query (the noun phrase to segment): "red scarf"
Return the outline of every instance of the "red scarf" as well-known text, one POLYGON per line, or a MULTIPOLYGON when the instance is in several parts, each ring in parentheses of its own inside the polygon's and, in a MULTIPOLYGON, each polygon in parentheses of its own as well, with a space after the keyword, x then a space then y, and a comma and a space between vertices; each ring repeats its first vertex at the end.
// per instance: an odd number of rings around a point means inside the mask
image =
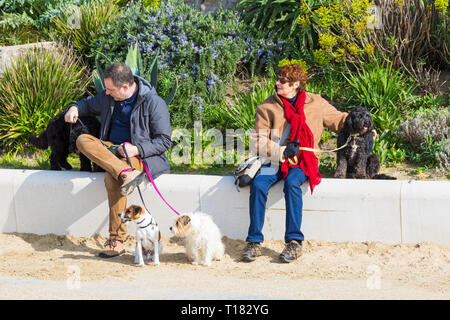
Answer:
MULTIPOLYGON (((306 123, 306 120, 304 112, 304 106, 306 98, 305 90, 298 93, 298 97, 295 104, 295 107, 290 104, 284 97, 279 96, 284 105, 285 116, 290 125, 290 140, 300 140, 300 147, 314 148, 314 137, 310 129, 306 123)), ((319 161, 314 152, 302 150, 300 150, 297 156, 298 160, 297 165, 293 165, 286 159, 281 165, 281 170, 283 174, 283 179, 285 179, 290 168, 296 168, 300 167, 305 174, 309 179, 310 186, 312 195, 314 187, 321 182, 321 175, 318 168, 319 161)))

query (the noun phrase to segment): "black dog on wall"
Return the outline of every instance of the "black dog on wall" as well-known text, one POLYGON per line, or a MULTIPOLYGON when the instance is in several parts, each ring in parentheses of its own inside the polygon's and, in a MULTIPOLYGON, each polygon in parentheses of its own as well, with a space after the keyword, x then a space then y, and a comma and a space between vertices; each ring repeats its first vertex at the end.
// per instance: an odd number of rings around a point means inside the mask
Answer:
POLYGON ((73 152, 79 154, 80 160, 80 171, 92 171, 91 161, 85 156, 77 150, 75 142, 79 135, 84 134, 90 134, 99 138, 100 128, 100 122, 94 117, 80 117, 75 124, 70 124, 64 121, 64 111, 59 113, 53 118, 49 122, 46 129, 37 138, 35 135, 31 135, 28 140, 32 145, 40 149, 44 149, 51 148, 50 161, 51 170, 60 170, 63 168, 70 171, 72 167, 67 161, 68 155, 73 152))
POLYGON ((337 152, 337 166, 334 178, 377 179, 396 179, 383 174, 378 174, 380 167, 379 159, 377 155, 371 153, 374 139, 374 127, 372 118, 369 111, 365 108, 361 107, 355 107, 349 114, 346 119, 343 127, 338 134, 337 146, 340 147, 348 144, 337 152))

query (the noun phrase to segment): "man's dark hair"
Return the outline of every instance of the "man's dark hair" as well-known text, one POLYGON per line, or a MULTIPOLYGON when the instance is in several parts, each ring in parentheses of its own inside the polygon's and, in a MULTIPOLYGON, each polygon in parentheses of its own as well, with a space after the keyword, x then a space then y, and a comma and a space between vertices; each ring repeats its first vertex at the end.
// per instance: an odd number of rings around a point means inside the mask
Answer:
POLYGON ((124 84, 132 85, 134 82, 134 77, 131 69, 124 63, 115 63, 111 65, 103 72, 103 77, 104 79, 109 78, 111 79, 113 83, 116 87, 120 87, 124 84))

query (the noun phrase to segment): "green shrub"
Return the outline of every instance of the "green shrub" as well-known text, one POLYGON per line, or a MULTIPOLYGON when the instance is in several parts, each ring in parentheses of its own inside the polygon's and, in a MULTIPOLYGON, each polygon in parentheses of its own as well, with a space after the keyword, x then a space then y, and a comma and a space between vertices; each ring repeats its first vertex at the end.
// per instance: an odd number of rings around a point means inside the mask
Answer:
POLYGON ((311 77, 306 84, 306 91, 312 93, 319 94, 327 100, 334 106, 338 108, 344 108, 351 103, 352 96, 352 91, 343 75, 345 71, 345 68, 336 67, 334 68, 324 67, 323 70, 311 77))
POLYGON ((4 0, 0 0, 0 43, 5 45, 26 43, 41 40, 49 40, 53 25, 52 20, 56 17, 62 14, 62 9, 75 5, 76 6, 93 0, 16 0, 12 1, 4 0))
POLYGON ((253 128, 255 123, 255 112, 257 107, 266 99, 274 93, 274 80, 265 81, 265 83, 254 85, 249 93, 236 93, 232 101, 233 102, 224 103, 217 108, 217 117, 224 121, 224 127, 227 128, 242 129, 245 131, 253 128))
MULTIPOLYGON (((260 30, 265 37, 271 35, 276 39, 296 39, 296 46, 312 50, 317 49, 317 34, 313 28, 311 18, 306 14, 321 5, 321 1, 313 0, 304 1, 292 0, 241 0, 237 6, 237 10, 242 11, 243 15, 243 20, 252 27, 260 30)), ((329 0, 324 3, 331 2, 329 0)))
POLYGON ((187 5, 182 0, 163 2, 160 10, 156 8, 145 10, 136 5, 128 8, 102 30, 95 45, 99 49, 92 54, 98 54, 99 61, 104 65, 108 64, 114 61, 124 61, 129 46, 137 42, 143 59, 144 73, 150 68, 150 61, 157 49, 160 48, 159 63, 162 75, 167 70, 176 74, 179 80, 178 93, 170 108, 173 124, 184 126, 192 126, 194 120, 199 118, 202 108, 196 108, 196 104, 188 102, 201 99, 210 104, 222 99, 228 86, 235 72, 237 63, 242 53, 242 41, 235 38, 239 29, 236 17, 231 11, 219 10, 215 15, 209 14, 204 14, 199 10, 187 5))
POLYGON ((29 135, 39 133, 46 128, 48 121, 70 103, 77 101, 82 97, 90 81, 84 67, 80 65, 72 50, 59 46, 51 49, 45 49, 36 47, 17 59, 5 72, 0 80, 0 138, 2 142, 2 146, 11 149, 23 150, 27 139, 29 135))
POLYGON ((92 40, 97 38, 100 28, 111 21, 119 11, 119 7, 115 4, 115 0, 99 0, 84 4, 74 10, 73 7, 64 9, 63 14, 55 19, 54 21, 58 35, 62 41, 70 41, 73 46, 81 55, 86 56, 92 51, 92 40))
POLYGON ((353 91, 355 98, 364 106, 375 112, 389 107, 393 105, 397 109, 405 111, 414 101, 412 94, 416 86, 410 83, 410 81, 397 70, 392 69, 392 64, 384 63, 372 62, 365 67, 358 70, 354 74, 350 73, 346 78, 350 87, 353 91))
MULTIPOLYGON (((181 0, 170 0, 161 4, 159 9, 155 7, 145 10, 139 4, 127 8, 114 19, 108 26, 104 27, 94 45, 98 49, 93 51, 93 55, 97 55, 101 64, 105 65, 115 61, 124 61, 129 46, 137 42, 143 59, 144 74, 148 73, 150 62, 158 48, 160 48, 159 63, 161 76, 159 82, 163 81, 162 75, 169 75, 169 79, 173 79, 174 74, 178 79, 177 93, 170 107, 173 126, 192 127, 194 120, 209 118, 210 109, 222 102, 239 65, 240 69, 249 68, 251 73, 258 68, 254 61, 263 64, 274 64, 279 52, 283 51, 283 44, 270 40, 264 41, 248 33, 246 26, 235 12, 221 8, 213 14, 204 14, 198 9, 186 4, 181 0)), ((159 89, 172 88, 175 82, 171 80, 159 89)))
POLYGON ((417 147, 413 147, 410 145, 406 146, 407 159, 414 163, 418 164, 422 167, 427 168, 437 168, 438 170, 450 172, 450 139, 445 139, 438 141, 434 140, 431 138, 427 138, 426 141, 421 144, 417 147))
MULTIPOLYGON (((143 0, 142 2, 145 8, 149 9, 152 7, 154 7, 159 8, 160 6, 161 0, 143 0)), ((134 3, 134 0, 114 0, 115 4, 122 8, 123 7, 131 5, 134 3)))
POLYGON ((404 147, 399 140, 392 132, 388 131, 384 131, 375 139, 373 149, 373 153, 377 154, 382 164, 387 163, 394 164, 403 162, 406 158, 406 152, 404 147))
POLYGON ((222 167, 242 162, 245 158, 248 139, 243 131, 239 130, 224 136, 222 132, 215 128, 204 128, 201 122, 197 121, 194 125, 194 129, 175 129, 172 133, 172 140, 174 143, 168 153, 168 157, 171 163, 175 165, 196 166, 204 167, 212 165, 222 167))
POLYGON ((450 112, 448 108, 442 108, 438 109, 428 109, 417 113, 410 119, 403 121, 395 133, 405 144, 408 159, 425 167, 436 167, 445 170, 450 170, 450 112))
POLYGON ((430 139, 436 141, 447 139, 450 139, 450 112, 448 108, 443 108, 439 109, 431 109, 420 112, 418 112, 410 119, 403 121, 395 133, 405 142, 417 147, 426 142, 430 139))

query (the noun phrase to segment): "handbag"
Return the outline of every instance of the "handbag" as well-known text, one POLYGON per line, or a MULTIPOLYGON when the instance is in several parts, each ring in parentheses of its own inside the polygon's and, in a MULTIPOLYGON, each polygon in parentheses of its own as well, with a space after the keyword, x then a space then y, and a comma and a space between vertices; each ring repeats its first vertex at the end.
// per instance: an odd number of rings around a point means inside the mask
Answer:
POLYGON ((256 175, 262 166, 262 162, 259 156, 254 156, 247 159, 242 163, 238 167, 234 172, 235 179, 234 183, 238 191, 240 192, 239 187, 244 187, 249 185, 256 175))
MULTIPOLYGON (((234 173, 235 180, 234 183, 239 193, 240 192, 239 188, 244 187, 250 185, 252 181, 260 170, 263 164, 262 160, 260 156, 253 156, 243 161, 235 170, 234 173)), ((284 131, 282 136, 279 142, 280 147, 290 131, 290 125, 288 124, 284 131)))

